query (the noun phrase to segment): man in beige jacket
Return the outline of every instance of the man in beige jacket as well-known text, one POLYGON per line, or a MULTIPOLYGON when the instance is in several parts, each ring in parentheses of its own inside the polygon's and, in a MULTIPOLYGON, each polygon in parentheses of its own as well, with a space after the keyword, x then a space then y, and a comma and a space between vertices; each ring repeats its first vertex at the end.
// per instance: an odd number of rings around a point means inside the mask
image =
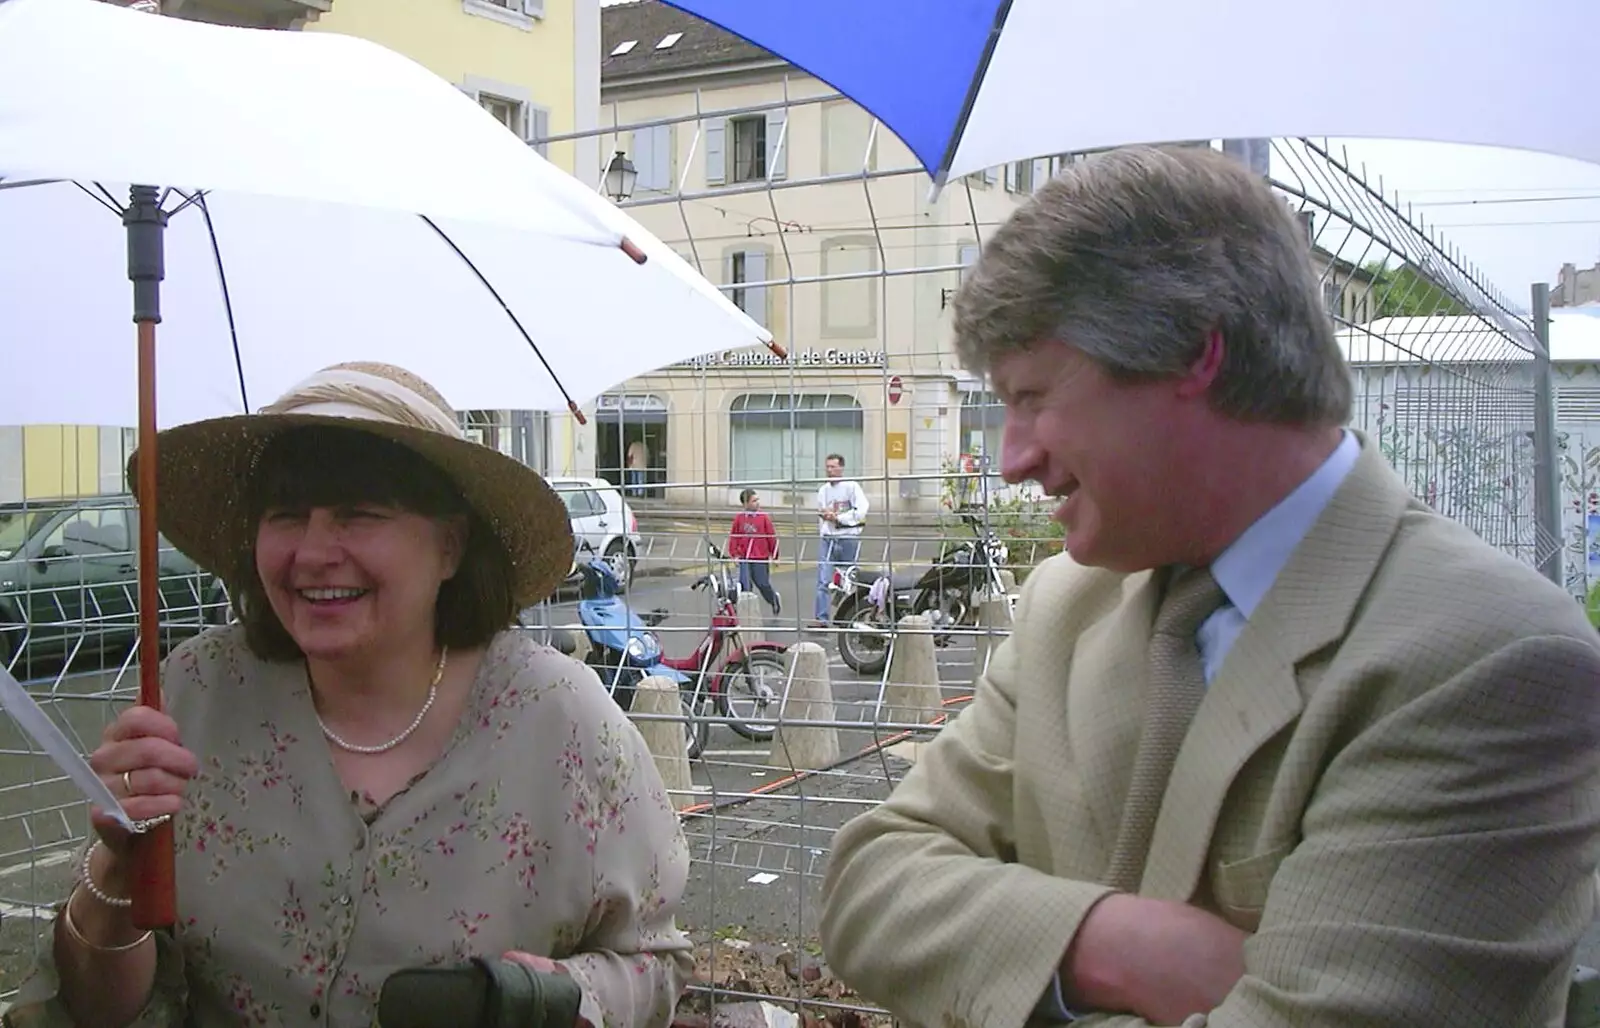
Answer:
POLYGON ((1013 216, 991 239, 956 302, 957 345, 968 368, 987 372, 1007 411, 1001 469, 1008 481, 1034 480, 1059 498, 1067 551, 1028 577, 1011 639, 997 650, 970 704, 930 746, 888 801, 839 832, 825 885, 822 939, 831 965, 845 981, 914 1025, 1010 1028, 1041 1018, 1101 1025, 1560 1026, 1576 944, 1595 916, 1595 865, 1600 856, 1600 641, 1570 597, 1534 572, 1412 499, 1370 439, 1348 429, 1353 386, 1321 302, 1303 231, 1262 181, 1213 151, 1134 148, 1072 166, 1013 216))

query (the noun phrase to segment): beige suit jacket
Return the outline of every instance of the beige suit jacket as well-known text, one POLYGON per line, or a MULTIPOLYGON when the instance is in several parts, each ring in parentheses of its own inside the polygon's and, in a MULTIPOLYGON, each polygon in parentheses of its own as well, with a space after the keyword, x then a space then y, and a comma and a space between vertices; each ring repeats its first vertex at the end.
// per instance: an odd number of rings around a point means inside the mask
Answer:
MULTIPOLYGON (((1600 639, 1571 598, 1533 571, 1414 501, 1369 441, 1360 459, 1228 653, 1183 744, 1152 840, 1140 894, 1199 903, 1253 933, 1245 951, 1246 975, 1208 1019, 1211 1026, 1559 1025, 1576 944, 1595 916, 1595 865, 1600 856, 1600 639)), ((1140 723, 1146 647, 1158 598, 1152 573, 1123 575, 1077 566, 1064 556, 1045 562, 1026 581, 1013 637, 997 650, 972 702, 929 747, 887 802, 839 831, 824 887, 823 942, 831 967, 865 996, 920 1026, 1015 1028, 1028 1020, 1083 918, 1098 898, 1126 796, 1140 723)), ((1085 1023, 1133 1028, 1141 1019, 1095 1014, 1085 1023)))

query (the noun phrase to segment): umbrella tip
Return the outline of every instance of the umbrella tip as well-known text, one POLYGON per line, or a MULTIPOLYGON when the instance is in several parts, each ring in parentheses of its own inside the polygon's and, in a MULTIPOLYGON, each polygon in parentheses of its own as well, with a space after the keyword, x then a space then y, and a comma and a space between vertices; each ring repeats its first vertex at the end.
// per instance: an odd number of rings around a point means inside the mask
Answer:
POLYGON ((775 340, 767 340, 766 345, 770 351, 780 359, 787 359, 788 353, 786 349, 779 343, 775 340))
POLYGON ((569 410, 576 419, 579 425, 582 426, 587 424, 587 420, 576 402, 569 399, 568 404, 569 410))
POLYGON ((647 256, 641 248, 627 237, 622 237, 620 243, 620 247, 625 254, 637 264, 643 265, 648 260, 647 256))

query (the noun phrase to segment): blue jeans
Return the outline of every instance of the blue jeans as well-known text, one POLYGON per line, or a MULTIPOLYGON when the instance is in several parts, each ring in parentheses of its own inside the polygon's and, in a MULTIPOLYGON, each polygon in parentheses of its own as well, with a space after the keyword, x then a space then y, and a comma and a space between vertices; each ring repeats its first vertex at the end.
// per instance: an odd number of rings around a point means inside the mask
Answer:
POLYGON ((744 561, 738 562, 738 571, 741 590, 747 591, 757 590, 768 604, 776 608, 781 605, 770 579, 770 564, 766 561, 744 561))
POLYGON ((825 535, 820 537, 818 560, 818 574, 814 614, 817 621, 830 622, 829 589, 834 567, 857 563, 861 541, 859 535, 825 535))

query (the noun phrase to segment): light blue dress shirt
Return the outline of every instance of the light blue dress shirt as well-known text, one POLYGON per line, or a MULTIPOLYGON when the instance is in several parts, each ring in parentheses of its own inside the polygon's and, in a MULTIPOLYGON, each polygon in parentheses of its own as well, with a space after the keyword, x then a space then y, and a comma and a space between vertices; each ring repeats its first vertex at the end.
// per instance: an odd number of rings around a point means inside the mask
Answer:
MULTIPOLYGON (((1211 565, 1212 572, 1228 601, 1201 624, 1196 637, 1208 686, 1220 669, 1229 650, 1293 553, 1309 532, 1357 461, 1361 444, 1347 429, 1335 450, 1312 475, 1241 534, 1211 565)), ((1047 994, 1038 1011, 1063 1022, 1076 1019, 1065 1004, 1059 972, 1054 981, 1053 995, 1047 994)))

